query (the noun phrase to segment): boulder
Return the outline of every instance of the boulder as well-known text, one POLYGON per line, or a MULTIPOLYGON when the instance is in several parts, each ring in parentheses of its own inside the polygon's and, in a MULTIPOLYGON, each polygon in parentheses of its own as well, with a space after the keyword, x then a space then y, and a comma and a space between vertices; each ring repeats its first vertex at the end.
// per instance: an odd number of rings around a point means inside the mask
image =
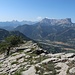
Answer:
POLYGON ((38 49, 40 50, 36 50, 32 52, 38 55, 42 54, 43 53, 47 54, 47 52, 41 49, 42 50, 38 49))
POLYGON ((39 75, 35 73, 37 72, 36 71, 34 66, 31 66, 27 71, 23 71, 22 74, 23 75, 39 75))
POLYGON ((74 74, 75 72, 75 67, 74 67, 70 69, 69 72, 70 74, 74 74))

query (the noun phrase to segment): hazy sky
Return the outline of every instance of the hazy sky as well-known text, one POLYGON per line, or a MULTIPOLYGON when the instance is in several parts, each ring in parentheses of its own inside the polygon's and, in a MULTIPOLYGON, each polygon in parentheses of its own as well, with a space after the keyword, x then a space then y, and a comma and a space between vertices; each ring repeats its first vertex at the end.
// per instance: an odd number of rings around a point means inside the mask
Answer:
POLYGON ((75 0, 0 0, 0 21, 6 21, 17 20, 21 20, 19 21, 24 20, 31 20, 32 21, 39 20, 46 17, 51 18, 59 18, 57 19, 64 18, 72 18, 72 21, 75 22, 75 0))

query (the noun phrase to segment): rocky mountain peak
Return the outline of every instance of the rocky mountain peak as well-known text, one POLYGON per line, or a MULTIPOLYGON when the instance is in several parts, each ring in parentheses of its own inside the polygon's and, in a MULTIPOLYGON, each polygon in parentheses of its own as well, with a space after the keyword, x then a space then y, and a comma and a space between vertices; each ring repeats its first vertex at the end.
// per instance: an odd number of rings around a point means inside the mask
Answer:
POLYGON ((42 19, 43 20, 39 23, 45 23, 53 25, 58 24, 56 25, 65 24, 71 24, 72 22, 71 23, 71 18, 61 19, 51 19, 46 18, 42 19))

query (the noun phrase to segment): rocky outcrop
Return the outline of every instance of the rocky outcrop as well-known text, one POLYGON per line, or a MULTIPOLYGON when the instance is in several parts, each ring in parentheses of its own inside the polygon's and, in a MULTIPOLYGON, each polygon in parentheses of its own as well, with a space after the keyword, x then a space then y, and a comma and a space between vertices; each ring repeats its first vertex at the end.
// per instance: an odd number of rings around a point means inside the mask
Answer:
POLYGON ((38 55, 39 55, 43 53, 48 54, 48 52, 41 49, 39 49, 32 52, 38 55))
POLYGON ((39 75, 37 74, 36 73, 35 66, 31 66, 27 71, 24 71, 23 70, 22 75, 39 75))
POLYGON ((70 69, 69 72, 71 74, 75 74, 75 67, 74 67, 70 69))
MULTIPOLYGON (((6 58, 4 60, 3 58, 1 62, 0 60, 0 75, 4 75, 2 74, 9 75, 16 75, 14 74, 21 75, 47 75, 45 74, 49 75, 53 75, 51 74, 58 75, 71 75, 69 74, 74 75, 75 73, 75 53, 64 53, 50 54, 52 53, 46 54, 45 52, 47 51, 45 51, 39 47, 38 46, 37 44, 30 41, 29 41, 24 44, 20 45, 20 47, 16 47, 17 50, 22 48, 21 52, 20 50, 19 51, 12 54, 6 58), (24 50, 22 49, 25 48, 24 50)), ((0 57, 4 58, 2 57, 5 57, 2 55, 4 54, 0 55, 0 57)))
POLYGON ((49 25, 49 24, 52 25, 56 25, 67 24, 71 24, 72 22, 71 23, 71 18, 61 19, 51 19, 45 18, 39 23, 45 23, 49 25))

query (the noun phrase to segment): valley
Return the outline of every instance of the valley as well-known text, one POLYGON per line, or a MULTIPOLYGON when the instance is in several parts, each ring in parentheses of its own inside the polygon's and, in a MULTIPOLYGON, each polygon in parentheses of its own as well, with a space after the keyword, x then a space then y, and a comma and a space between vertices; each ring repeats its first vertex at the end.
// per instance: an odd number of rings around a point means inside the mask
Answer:
POLYGON ((57 53, 60 52, 58 53, 63 52, 75 52, 75 49, 74 44, 71 44, 62 42, 54 41, 47 40, 43 41, 39 41, 40 47, 41 47, 49 51, 50 49, 50 52, 52 47, 55 49, 53 53, 57 53), (58 48, 59 51, 57 51, 58 48), (56 50, 56 48, 57 48, 57 49, 56 50))

